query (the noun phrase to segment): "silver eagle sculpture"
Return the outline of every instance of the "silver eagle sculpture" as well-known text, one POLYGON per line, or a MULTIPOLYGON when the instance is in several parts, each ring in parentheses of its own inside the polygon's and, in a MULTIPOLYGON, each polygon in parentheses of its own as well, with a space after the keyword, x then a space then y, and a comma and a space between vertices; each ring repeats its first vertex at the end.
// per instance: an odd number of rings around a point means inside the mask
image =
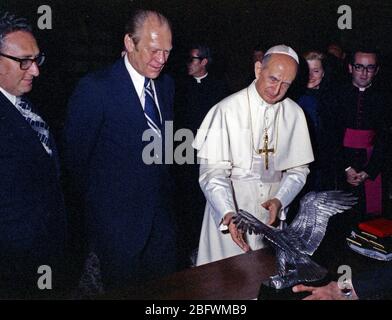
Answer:
POLYGON ((264 238, 270 241, 276 250, 277 268, 278 274, 269 278, 268 285, 277 289, 281 289, 293 286, 298 283, 318 281, 324 278, 327 274, 327 270, 315 262, 311 260, 309 256, 313 254, 320 244, 325 234, 329 218, 336 214, 350 209, 356 202, 357 198, 350 194, 339 191, 325 191, 323 192, 309 192, 301 199, 299 211, 290 225, 283 229, 278 229, 265 224, 246 211, 240 210, 234 215, 233 220, 239 230, 246 232, 264 235, 264 238))

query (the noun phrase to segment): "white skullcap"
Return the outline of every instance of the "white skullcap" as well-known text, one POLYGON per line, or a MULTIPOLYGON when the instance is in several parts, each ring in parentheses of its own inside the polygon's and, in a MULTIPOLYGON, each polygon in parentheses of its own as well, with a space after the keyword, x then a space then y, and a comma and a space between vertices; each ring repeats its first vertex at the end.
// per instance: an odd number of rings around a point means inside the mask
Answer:
POLYGON ((269 55, 270 54, 275 54, 275 53, 279 54, 283 54, 287 55, 291 57, 299 64, 299 59, 297 54, 291 47, 284 45, 278 45, 269 49, 265 54, 265 56, 269 55))

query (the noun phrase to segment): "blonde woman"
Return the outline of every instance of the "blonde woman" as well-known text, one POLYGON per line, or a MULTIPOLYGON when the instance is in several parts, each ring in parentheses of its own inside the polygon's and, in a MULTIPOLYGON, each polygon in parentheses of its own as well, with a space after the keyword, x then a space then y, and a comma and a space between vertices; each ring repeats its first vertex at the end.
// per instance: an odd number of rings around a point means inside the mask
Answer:
POLYGON ((329 80, 328 73, 324 65, 325 54, 317 51, 309 51, 303 55, 308 65, 309 72, 308 81, 304 93, 299 97, 298 102, 304 112, 307 119, 315 160, 310 166, 310 172, 304 192, 336 189, 336 161, 339 143, 340 132, 337 132, 336 121, 335 117, 336 113, 335 109, 337 104, 334 100, 332 85, 329 80))

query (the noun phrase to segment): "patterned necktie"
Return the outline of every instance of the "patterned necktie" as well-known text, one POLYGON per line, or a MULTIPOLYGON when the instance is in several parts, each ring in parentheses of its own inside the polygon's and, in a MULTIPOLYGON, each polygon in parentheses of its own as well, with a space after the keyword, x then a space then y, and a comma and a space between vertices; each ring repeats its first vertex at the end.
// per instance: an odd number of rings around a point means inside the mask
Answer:
POLYGON ((45 121, 37 114, 32 111, 31 105, 28 101, 23 98, 18 98, 16 106, 19 111, 30 125, 37 133, 39 139, 46 151, 50 155, 52 155, 52 151, 49 144, 49 127, 45 121))
POLYGON ((145 78, 144 88, 145 94, 145 100, 144 113, 147 120, 147 123, 149 127, 153 130, 160 136, 161 136, 161 122, 158 109, 154 98, 154 92, 151 86, 151 79, 147 78, 145 78))

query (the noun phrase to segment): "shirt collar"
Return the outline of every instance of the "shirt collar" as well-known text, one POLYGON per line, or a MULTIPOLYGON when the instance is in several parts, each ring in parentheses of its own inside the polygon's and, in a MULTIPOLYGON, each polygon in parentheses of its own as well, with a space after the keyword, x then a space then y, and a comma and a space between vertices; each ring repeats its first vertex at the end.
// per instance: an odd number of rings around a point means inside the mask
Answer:
POLYGON ((17 101, 17 97, 11 94, 6 91, 1 87, 0 88, 0 92, 4 94, 7 99, 15 106, 17 101))
POLYGON ((127 55, 125 55, 124 58, 126 69, 127 69, 129 73, 139 99, 141 99, 143 96, 144 85, 145 77, 137 72, 133 67, 129 61, 127 55))
POLYGON ((194 77, 194 79, 198 82, 196 83, 201 83, 201 80, 205 78, 206 76, 207 78, 208 73, 208 71, 206 74, 200 77, 194 77))
POLYGON ((372 86, 372 83, 371 83, 366 87, 361 87, 361 88, 354 85, 354 87, 355 87, 361 92, 365 91, 366 90, 372 86))

